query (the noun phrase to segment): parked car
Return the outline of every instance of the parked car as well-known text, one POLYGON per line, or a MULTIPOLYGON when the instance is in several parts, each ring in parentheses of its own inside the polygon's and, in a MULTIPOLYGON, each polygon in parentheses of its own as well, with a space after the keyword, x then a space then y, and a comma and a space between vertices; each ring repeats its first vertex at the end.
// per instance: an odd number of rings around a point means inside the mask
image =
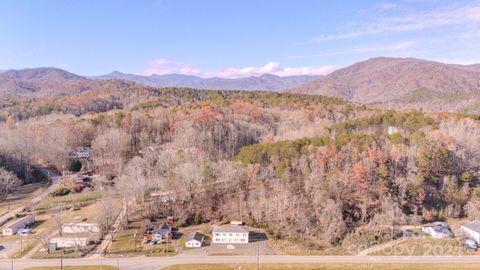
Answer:
POLYGON ((467 250, 471 250, 473 251, 477 250, 478 246, 475 241, 471 240, 472 239, 468 239, 464 241, 464 245, 467 250))
POLYGON ((23 229, 22 229, 17 232, 17 235, 22 236, 27 236, 31 233, 31 229, 27 228, 23 229))
POLYGON ((3 252, 6 248, 2 245, 0 245, 0 252, 3 252))

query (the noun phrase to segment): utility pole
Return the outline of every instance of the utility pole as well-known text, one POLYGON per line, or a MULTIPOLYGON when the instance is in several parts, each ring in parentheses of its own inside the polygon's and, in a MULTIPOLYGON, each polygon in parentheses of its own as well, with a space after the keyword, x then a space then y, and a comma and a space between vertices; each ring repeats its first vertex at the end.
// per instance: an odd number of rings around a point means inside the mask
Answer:
POLYGON ((61 270, 63 270, 63 249, 61 249, 61 257, 60 264, 61 270))
POLYGON ((259 270, 259 243, 257 240, 257 265, 256 269, 259 270))
POLYGON ((136 246, 137 248, 136 241, 136 233, 135 231, 133 236, 134 246, 134 251, 136 254, 136 246))

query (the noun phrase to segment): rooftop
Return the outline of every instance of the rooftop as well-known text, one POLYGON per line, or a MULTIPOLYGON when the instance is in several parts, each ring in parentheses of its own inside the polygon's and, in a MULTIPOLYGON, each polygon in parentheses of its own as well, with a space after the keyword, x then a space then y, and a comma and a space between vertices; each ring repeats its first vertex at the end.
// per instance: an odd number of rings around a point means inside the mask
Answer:
POLYGON ((27 215, 23 217, 12 221, 5 225, 4 228, 8 228, 20 223, 24 222, 24 221, 29 219, 33 217, 33 215, 27 215))
POLYGON ((150 196, 154 197, 157 196, 167 196, 174 195, 177 193, 174 191, 152 191, 150 194, 150 196))
POLYGON ((54 237, 50 239, 50 242, 65 241, 86 241, 89 239, 85 237, 63 237, 58 236, 60 237, 54 237))
POLYGON ((99 224, 95 223, 66 223, 62 225, 65 227, 73 227, 71 226, 80 227, 84 227, 99 226, 99 224))
POLYGON ((480 221, 478 220, 476 220, 462 225, 460 225, 476 232, 480 232, 480 221))
POLYGON ((189 236, 187 241, 195 240, 199 242, 202 242, 203 238, 204 240, 204 235, 202 233, 196 232, 195 233, 191 233, 189 236))
POLYGON ((213 231, 214 233, 217 232, 237 233, 247 233, 249 232, 246 228, 242 226, 232 225, 227 225, 223 226, 219 226, 214 228, 213 231))

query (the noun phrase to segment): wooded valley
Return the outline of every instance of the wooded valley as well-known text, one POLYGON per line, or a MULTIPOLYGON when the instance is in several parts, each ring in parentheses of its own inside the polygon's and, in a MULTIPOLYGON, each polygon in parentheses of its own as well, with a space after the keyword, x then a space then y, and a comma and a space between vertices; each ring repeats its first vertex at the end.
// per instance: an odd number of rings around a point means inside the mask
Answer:
POLYGON ((392 226, 442 220, 452 217, 480 218, 480 121, 477 116, 448 113, 428 113, 412 110, 381 110, 322 96, 252 91, 215 91, 174 88, 154 88, 111 80, 106 86, 79 94, 45 99, 11 100, 1 109, 2 123, 0 129, 0 174, 3 179, 0 198, 22 182, 29 183, 34 173, 28 159, 64 172, 70 168, 72 148, 90 146, 92 157, 86 166, 103 175, 116 175, 115 192, 122 197, 135 197, 140 204, 145 218, 174 214, 184 225, 207 221, 243 219, 249 224, 265 228, 273 237, 293 239, 321 247, 335 246, 362 237, 383 238, 392 226), (153 203, 147 198, 151 190, 174 191, 179 198, 174 207, 153 203))

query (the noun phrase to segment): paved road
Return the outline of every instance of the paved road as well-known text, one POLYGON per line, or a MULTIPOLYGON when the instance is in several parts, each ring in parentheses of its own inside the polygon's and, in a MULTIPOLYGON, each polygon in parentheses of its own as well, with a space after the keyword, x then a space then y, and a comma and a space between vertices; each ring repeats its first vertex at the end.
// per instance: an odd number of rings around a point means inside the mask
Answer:
MULTIPOLYGON (((104 258, 64 259, 62 265, 110 265, 115 266, 119 265, 121 270, 152 270, 160 267, 177 264, 190 264, 223 263, 252 264, 256 262, 256 256, 184 256, 180 255, 173 257, 141 257, 121 258, 117 259, 113 258, 104 258)), ((476 263, 480 263, 480 256, 417 256, 413 257, 393 256, 295 256, 273 255, 260 256, 260 263, 286 263, 290 264, 295 263, 392 263, 396 264, 403 263, 433 263, 437 264, 448 263, 464 263, 469 264, 476 263)), ((5 270, 12 269, 12 261, 13 263, 13 269, 23 269, 27 267, 40 266, 60 266, 60 260, 54 259, 36 260, 32 259, 16 260, 0 259, 0 270, 5 270)))
POLYGON ((60 182, 60 175, 59 175, 52 170, 49 169, 38 165, 32 165, 43 174, 50 178, 52 180, 52 184, 43 192, 39 195, 31 199, 30 202, 24 205, 12 210, 9 212, 5 214, 0 217, 0 224, 6 223, 5 222, 9 219, 14 217, 19 213, 20 213, 26 208, 37 203, 47 197, 49 193, 53 191, 58 185, 60 182))

